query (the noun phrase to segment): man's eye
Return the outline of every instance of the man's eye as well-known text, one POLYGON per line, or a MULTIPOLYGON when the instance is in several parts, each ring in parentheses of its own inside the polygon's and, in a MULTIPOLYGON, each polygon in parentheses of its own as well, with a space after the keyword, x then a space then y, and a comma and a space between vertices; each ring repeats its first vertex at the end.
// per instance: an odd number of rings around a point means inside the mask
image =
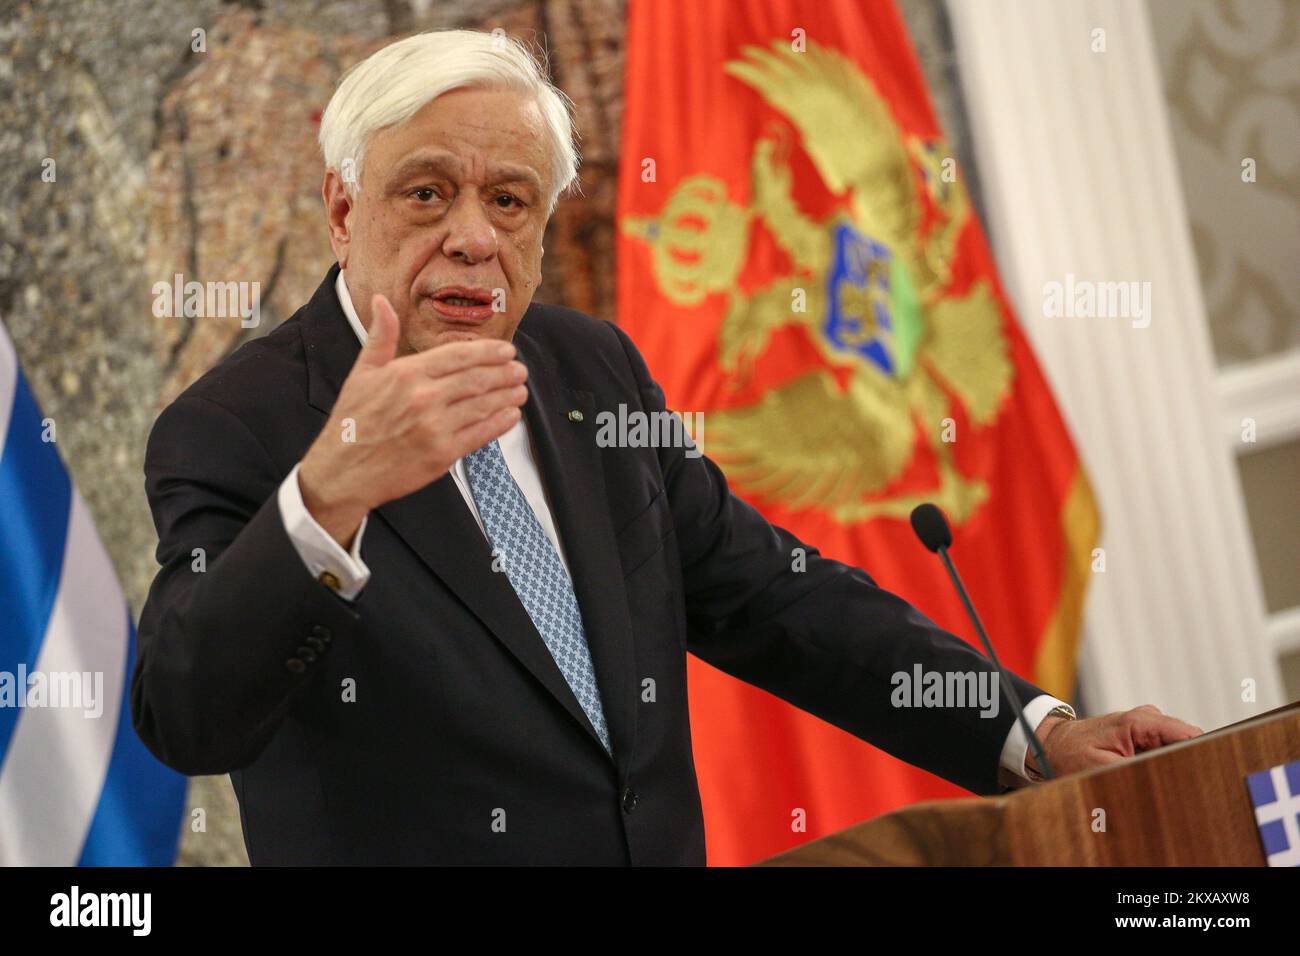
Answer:
POLYGON ((426 187, 415 190, 411 195, 421 202, 427 202, 436 197, 437 193, 433 188, 426 187))
POLYGON ((516 207, 522 207, 523 202, 513 195, 508 193, 501 193, 496 196, 493 201, 502 209, 508 209, 516 207))

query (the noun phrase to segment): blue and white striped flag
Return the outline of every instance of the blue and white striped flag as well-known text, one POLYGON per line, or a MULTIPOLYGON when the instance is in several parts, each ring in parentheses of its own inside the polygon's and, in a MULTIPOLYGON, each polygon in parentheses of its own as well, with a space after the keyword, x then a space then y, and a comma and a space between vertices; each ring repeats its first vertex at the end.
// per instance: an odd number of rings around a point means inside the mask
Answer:
POLYGON ((43 418, 18 364, 12 343, 0 326, 0 865, 171 865, 176 860, 186 779, 163 766, 149 753, 133 730, 128 697, 135 647, 134 623, 110 559, 43 423, 43 418))

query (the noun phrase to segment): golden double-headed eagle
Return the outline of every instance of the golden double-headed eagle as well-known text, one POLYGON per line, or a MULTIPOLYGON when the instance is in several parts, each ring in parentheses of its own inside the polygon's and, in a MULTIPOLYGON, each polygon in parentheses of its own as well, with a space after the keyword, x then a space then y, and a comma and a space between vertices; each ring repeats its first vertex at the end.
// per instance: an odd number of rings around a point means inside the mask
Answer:
POLYGON ((734 385, 745 381, 777 328, 803 325, 827 365, 767 391, 754 405, 708 412, 708 453, 725 465, 729 479, 740 489, 793 508, 818 507, 845 524, 881 517, 905 518, 920 501, 936 501, 955 523, 966 520, 988 495, 985 483, 962 475, 953 460, 952 401, 961 401, 975 429, 993 424, 1011 387, 1013 370, 1000 307, 984 279, 959 296, 949 292, 954 245, 970 214, 969 200, 942 142, 903 136, 874 84, 849 57, 811 42, 801 52, 778 40, 768 49, 750 46, 725 71, 754 89, 792 124, 825 186, 840 200, 834 213, 819 222, 805 214, 792 196, 788 133, 782 126, 757 140, 751 158, 751 201, 746 208, 730 200, 722 180, 699 174, 679 181, 658 217, 624 219, 623 231, 649 244, 656 281, 667 300, 687 310, 717 293, 728 297, 719 337, 719 363, 734 385), (762 288, 743 293, 736 282, 750 250, 753 229, 760 223, 789 255, 794 269, 762 288), (891 487, 911 462, 922 442, 928 442, 939 468, 936 487, 891 494, 891 487), (936 214, 927 219, 917 188, 925 191, 936 214))

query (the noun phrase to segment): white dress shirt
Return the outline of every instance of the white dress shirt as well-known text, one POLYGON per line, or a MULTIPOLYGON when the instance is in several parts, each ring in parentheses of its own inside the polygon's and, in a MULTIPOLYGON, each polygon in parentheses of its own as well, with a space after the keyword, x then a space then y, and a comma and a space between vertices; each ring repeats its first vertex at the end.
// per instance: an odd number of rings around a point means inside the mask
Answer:
MULTIPOLYGON (((348 601, 354 600, 370 578, 370 571, 361 557, 361 546, 368 519, 363 519, 349 550, 344 550, 314 519, 303 502, 298 477, 299 466, 295 466, 278 489, 278 502, 285 528, 299 556, 314 578, 329 573, 338 581, 337 594, 348 601)), ((569 568, 545 493, 523 416, 498 440, 508 469, 527 499, 544 531, 555 547, 567 572, 569 568)), ((1015 786, 1028 781, 1025 765, 1029 741, 1016 720, 1006 740, 1000 756, 1000 778, 1004 785, 1015 786)), ((345 282, 345 270, 340 270, 336 283, 336 291, 342 310, 364 349, 369 336, 356 312, 345 282)), ((1035 728, 1053 708, 1062 707, 1074 715, 1067 705, 1049 695, 1040 695, 1024 705, 1026 721, 1035 728)), ((455 461, 450 473, 480 529, 486 533, 470 488, 464 458, 455 461)))

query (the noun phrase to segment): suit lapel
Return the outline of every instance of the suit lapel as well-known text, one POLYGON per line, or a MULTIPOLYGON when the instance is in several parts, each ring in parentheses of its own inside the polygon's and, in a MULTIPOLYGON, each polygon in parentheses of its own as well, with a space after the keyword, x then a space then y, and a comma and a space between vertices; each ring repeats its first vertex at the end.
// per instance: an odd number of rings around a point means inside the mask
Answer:
POLYGON ((376 512, 516 658, 534 675, 599 744, 600 740, 504 573, 493 571, 490 547, 449 474, 414 493, 381 506, 376 512))
MULTIPOLYGON (((517 332, 516 345, 530 370, 529 397, 525 412, 543 482, 550 495, 557 525, 574 577, 616 759, 621 767, 630 755, 635 715, 631 634, 622 587, 621 569, 607 510, 588 506, 606 498, 594 434, 586 428, 566 430, 568 409, 581 408, 588 424, 592 421, 590 393, 569 391, 556 381, 554 369, 533 340, 517 332)), ((416 492, 382 506, 375 511, 490 631, 529 670, 600 745, 597 735, 504 573, 493 572, 490 547, 449 474, 416 492)), ((334 292, 338 266, 334 266, 301 316, 309 383, 308 403, 328 416, 360 348, 334 292)))

